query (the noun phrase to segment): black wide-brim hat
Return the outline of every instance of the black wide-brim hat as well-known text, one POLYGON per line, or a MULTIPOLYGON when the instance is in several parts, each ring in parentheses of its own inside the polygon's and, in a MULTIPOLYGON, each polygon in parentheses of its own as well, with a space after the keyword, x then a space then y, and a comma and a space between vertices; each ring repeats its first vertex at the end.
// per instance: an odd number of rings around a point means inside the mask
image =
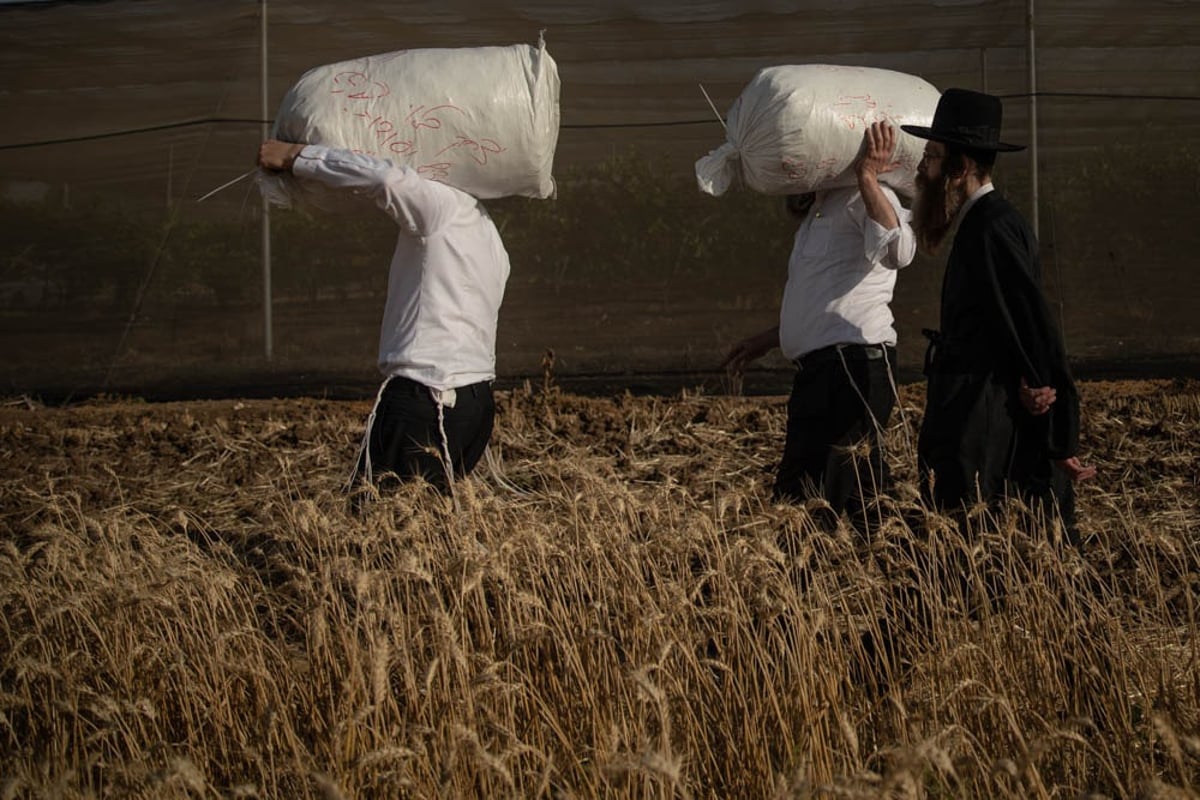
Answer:
POLYGON ((966 89, 948 88, 939 99, 931 126, 901 125, 902 130, 917 137, 969 149, 1002 152, 1024 151, 1025 146, 1000 142, 1000 132, 1002 117, 1002 104, 999 97, 966 89))

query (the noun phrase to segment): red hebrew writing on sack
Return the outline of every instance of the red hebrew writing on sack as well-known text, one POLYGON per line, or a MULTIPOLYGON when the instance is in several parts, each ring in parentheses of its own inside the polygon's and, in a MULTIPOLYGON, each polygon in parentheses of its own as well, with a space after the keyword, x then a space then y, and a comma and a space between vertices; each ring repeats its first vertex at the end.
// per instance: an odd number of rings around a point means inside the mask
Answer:
POLYGON ((332 94, 345 94, 348 100, 369 100, 385 96, 391 92, 386 84, 372 82, 361 72, 348 72, 340 72, 333 76, 334 89, 330 90, 332 94))
MULTIPOLYGON (((335 74, 331 80, 330 95, 343 95, 346 104, 341 110, 360 121, 367 135, 365 139, 376 148, 363 147, 355 148, 356 152, 385 157, 416 157, 423 151, 417 140, 421 130, 440 131, 443 127, 443 116, 450 114, 462 119, 469 118, 465 111, 454 104, 444 103, 428 106, 424 104, 411 105, 399 124, 387 117, 374 111, 378 104, 371 102, 393 94, 386 82, 375 80, 363 72, 348 71, 335 74), (401 138, 401 130, 412 131, 411 138, 401 138)), ((493 138, 475 139, 458 133, 453 141, 432 154, 435 159, 451 152, 450 158, 460 155, 481 166, 486 166, 490 155, 502 153, 506 149, 493 138)), ((455 165, 453 159, 420 166, 419 170, 425 178, 444 181, 449 178, 455 165)))
POLYGON ((878 103, 868 94, 863 96, 843 96, 832 106, 850 130, 863 130, 876 120, 878 103))
MULTIPOLYGON (((853 186, 857 180, 852 166, 861 151, 864 133, 874 122, 885 121, 897 127, 903 124, 929 125, 940 94, 935 87, 919 77, 882 69, 831 65, 786 65, 760 69, 734 102, 726 118, 727 130, 726 141, 696 162, 695 171, 699 190, 718 196, 737 184, 767 194, 784 195, 810 192, 841 186, 853 186)), ((881 180, 902 194, 911 196, 923 143, 914 137, 900 136, 893 156, 899 167, 882 175, 881 180)))
MULTIPOLYGON (((287 93, 276 116, 274 138, 351 150, 418 170, 425 178, 441 181, 481 199, 518 195, 541 198, 554 196, 554 183, 551 173, 559 126, 559 82, 556 66, 540 40, 537 46, 418 49, 375 55, 309 69, 287 93)), ((273 201, 287 206, 297 200, 322 206, 321 187, 305 186, 285 176, 268 176, 259 183, 273 201)))

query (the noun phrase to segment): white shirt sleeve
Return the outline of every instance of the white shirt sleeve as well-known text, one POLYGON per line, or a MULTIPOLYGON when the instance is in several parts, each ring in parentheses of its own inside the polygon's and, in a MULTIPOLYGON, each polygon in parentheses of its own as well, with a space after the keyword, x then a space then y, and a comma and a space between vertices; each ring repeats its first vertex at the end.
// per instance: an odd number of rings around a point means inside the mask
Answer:
POLYGON ((410 167, 396 167, 388 161, 364 154, 317 145, 308 145, 297 155, 292 168, 293 174, 300 178, 316 180, 330 187, 347 189, 368 196, 404 229, 413 235, 427 237, 436 233, 447 224, 459 203, 456 191, 435 181, 427 180, 410 167))
POLYGON ((911 263, 915 256, 916 250, 915 236, 910 225, 911 213, 900 205, 898 198, 892 190, 885 186, 884 193, 896 213, 899 226, 889 230, 866 214, 865 205, 860 197, 856 197, 850 212, 859 222, 863 231, 864 255, 870 262, 878 264, 888 269, 900 269, 911 263))

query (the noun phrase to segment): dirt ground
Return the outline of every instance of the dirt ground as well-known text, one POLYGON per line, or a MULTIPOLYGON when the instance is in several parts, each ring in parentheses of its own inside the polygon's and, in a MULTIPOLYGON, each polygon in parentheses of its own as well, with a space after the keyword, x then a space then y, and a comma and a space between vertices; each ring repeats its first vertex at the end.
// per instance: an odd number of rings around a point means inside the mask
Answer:
MULTIPOLYGON (((214 438, 253 445, 240 461, 246 470, 268 469, 279 453, 323 447, 332 466, 339 469, 351 462, 371 403, 368 399, 276 398, 206 399, 151 402, 137 398, 102 396, 59 406, 45 406, 27 397, 12 397, 0 404, 0 481, 30 487, 36 476, 105 470, 140 482, 184 462, 214 438)), ((778 393, 739 397, 721 393, 721 387, 698 387, 675 394, 636 394, 605 385, 586 395, 531 381, 522 386, 499 389, 495 446, 522 454, 524 433, 532 427, 549 430, 560 442, 593 449, 620 448, 630 435, 631 419, 647 413, 663 414, 679 436, 689 433, 689 420, 709 419, 730 436, 742 435, 768 462, 779 445, 786 397, 778 393)), ((1113 441, 1114 430, 1133 424, 1135 412, 1143 415, 1169 399, 1200 397, 1200 380, 1182 379, 1080 382, 1083 413, 1082 456, 1108 463, 1108 474, 1125 473, 1120 460, 1138 446, 1153 450, 1161 424, 1151 419, 1139 427, 1147 435, 1121 434, 1127 441, 1113 441)), ((909 431, 915 431, 923 405, 924 384, 901 385, 901 403, 891 422, 897 427, 902 412, 909 431)), ((1146 457, 1169 458, 1169 452, 1146 457)))

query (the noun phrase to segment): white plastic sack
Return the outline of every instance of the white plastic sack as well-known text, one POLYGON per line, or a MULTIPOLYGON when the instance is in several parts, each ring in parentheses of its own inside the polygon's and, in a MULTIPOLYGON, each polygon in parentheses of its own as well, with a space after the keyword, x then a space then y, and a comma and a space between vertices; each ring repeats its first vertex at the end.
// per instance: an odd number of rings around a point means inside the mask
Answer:
POLYGON ((727 116, 727 142, 696 162, 695 170, 700 190, 719 197, 737 180, 758 192, 774 195, 803 193, 857 183, 852 166, 862 147, 864 131, 872 122, 886 120, 897 128, 896 170, 881 175, 880 179, 901 193, 912 197, 917 166, 922 156, 924 141, 898 131, 901 124, 930 125, 940 94, 936 88, 921 78, 885 69, 826 65, 790 65, 760 69, 733 104, 727 116))
MULTIPOLYGON (((552 166, 559 130, 559 78, 556 65, 541 40, 537 45, 441 49, 415 49, 378 55, 317 67, 307 71, 285 95, 274 122, 273 137, 284 141, 326 145, 366 153, 417 169, 420 173, 482 199, 516 195, 547 199, 555 194, 552 166)), ((259 187, 272 202, 286 206, 304 202, 335 208, 339 203, 324 186, 285 175, 262 174, 259 187)))

